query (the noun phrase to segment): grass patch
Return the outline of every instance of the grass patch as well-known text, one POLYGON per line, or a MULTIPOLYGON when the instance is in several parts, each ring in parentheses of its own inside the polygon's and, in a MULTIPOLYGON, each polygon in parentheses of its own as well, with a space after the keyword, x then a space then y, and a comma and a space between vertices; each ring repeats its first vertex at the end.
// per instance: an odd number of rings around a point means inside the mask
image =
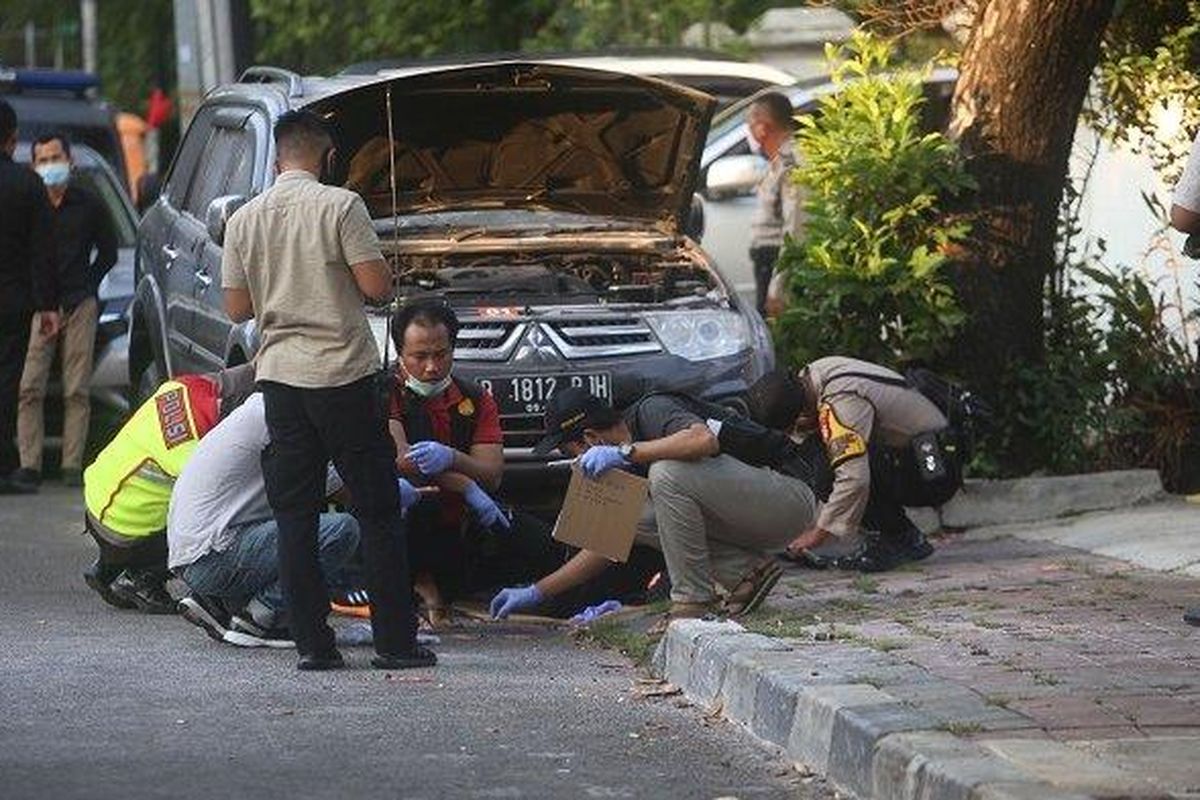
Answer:
POLYGON ((606 619, 602 618, 590 624, 582 633, 584 637, 599 644, 604 647, 618 651, 630 658, 639 668, 648 665, 658 641, 658 637, 652 637, 643 632, 634 630, 626 619, 606 619))
POLYGON ((1004 627, 1003 624, 990 619, 982 618, 976 618, 972 620, 973 624, 980 628, 992 630, 996 629, 1000 629, 1004 627))
POLYGON ((868 646, 880 652, 886 653, 906 648, 908 644, 901 640, 892 638, 882 638, 878 639, 864 639, 864 643, 868 646))
POLYGON ((983 729, 979 723, 971 722, 950 721, 942 725, 939 729, 957 736, 962 736, 981 732, 983 729))
POLYGON ((879 585, 877 580, 868 575, 860 574, 853 580, 853 588, 862 593, 867 594, 877 594, 879 591, 879 585))
POLYGON ((1035 672, 1033 674, 1033 678, 1036 683, 1043 685, 1052 686, 1057 685, 1061 682, 1057 677, 1051 674, 1042 672, 1035 672))
POLYGON ((853 613, 866 611, 872 609, 872 604, 854 598, 842 597, 836 597, 828 600, 824 604, 826 608, 853 613))
POLYGON ((1004 695, 989 695, 984 698, 987 705, 1000 708, 1007 709, 1011 701, 1010 698, 1004 695))
POLYGON ((808 628, 816 623, 816 619, 812 614, 802 613, 792 613, 771 609, 760 609, 739 620, 740 624, 748 630, 760 634, 782 638, 800 638, 805 636, 809 633, 808 628))

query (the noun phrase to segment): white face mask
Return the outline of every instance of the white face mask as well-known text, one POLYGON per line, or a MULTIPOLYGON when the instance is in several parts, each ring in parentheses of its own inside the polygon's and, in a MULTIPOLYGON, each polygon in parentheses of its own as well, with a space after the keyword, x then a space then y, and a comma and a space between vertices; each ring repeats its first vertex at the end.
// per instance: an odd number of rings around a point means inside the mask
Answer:
POLYGON ((408 374, 405 380, 405 386, 419 396, 425 398, 431 397, 439 395, 447 389, 451 382, 451 378, 448 374, 445 378, 433 383, 422 381, 408 374))
POLYGON ((52 162, 37 166, 35 170, 41 177, 47 186, 56 187, 67 185, 70 175, 70 164, 66 162, 52 162))

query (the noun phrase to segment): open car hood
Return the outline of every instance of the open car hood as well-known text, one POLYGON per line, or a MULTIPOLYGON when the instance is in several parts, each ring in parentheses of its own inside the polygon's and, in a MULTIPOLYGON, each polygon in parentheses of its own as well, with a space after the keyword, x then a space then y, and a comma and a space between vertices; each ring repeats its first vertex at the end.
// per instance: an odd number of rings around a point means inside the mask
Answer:
POLYGON ((658 221, 680 231, 695 188, 701 152, 715 101, 705 94, 661 81, 604 71, 548 64, 510 62, 393 74, 317 100, 308 107, 330 119, 339 134, 337 181, 363 195, 375 218, 393 214, 387 107, 390 93, 394 146, 396 213, 403 215, 434 211, 494 208, 544 209, 658 221))

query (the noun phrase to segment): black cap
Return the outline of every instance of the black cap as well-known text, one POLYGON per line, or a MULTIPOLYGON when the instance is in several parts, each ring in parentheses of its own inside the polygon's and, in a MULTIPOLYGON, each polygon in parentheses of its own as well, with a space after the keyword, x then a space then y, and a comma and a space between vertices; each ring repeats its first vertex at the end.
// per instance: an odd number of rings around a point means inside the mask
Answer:
POLYGON ((535 455, 545 455, 558 447, 563 443, 581 438, 585 427, 606 428, 613 424, 615 412, 602 400, 592 395, 583 387, 569 387, 553 396, 547 404, 544 421, 546 435, 532 448, 535 455))

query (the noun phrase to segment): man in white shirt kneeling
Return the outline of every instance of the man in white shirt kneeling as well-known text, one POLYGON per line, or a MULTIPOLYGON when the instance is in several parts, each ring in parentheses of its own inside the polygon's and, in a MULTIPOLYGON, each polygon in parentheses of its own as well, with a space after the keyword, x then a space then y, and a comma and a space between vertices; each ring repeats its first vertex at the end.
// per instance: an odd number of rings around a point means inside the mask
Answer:
MULTIPOLYGON (((295 648, 286 620, 287 607, 279 577, 278 529, 267 496, 261 461, 262 452, 269 441, 262 393, 255 393, 210 432, 201 442, 174 486, 169 509, 167 531, 170 569, 187 583, 193 593, 179 602, 181 615, 217 640, 240 646, 295 648)), ((319 516, 318 537, 319 562, 328 584, 335 584, 338 573, 357 548, 360 534, 357 520, 349 513, 324 513, 319 516)), ((330 465, 326 485, 327 497, 338 492, 343 483, 330 465)))

